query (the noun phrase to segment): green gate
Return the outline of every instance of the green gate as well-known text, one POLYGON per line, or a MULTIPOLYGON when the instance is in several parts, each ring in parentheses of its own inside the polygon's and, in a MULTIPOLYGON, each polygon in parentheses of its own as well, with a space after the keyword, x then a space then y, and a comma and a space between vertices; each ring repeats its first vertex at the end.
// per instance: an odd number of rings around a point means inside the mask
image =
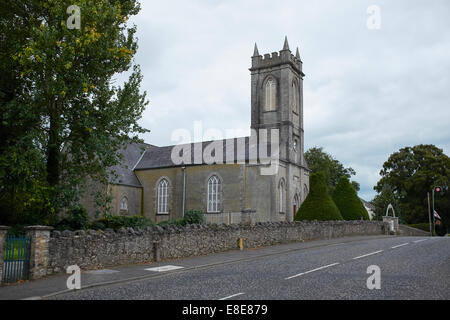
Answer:
POLYGON ((30 237, 18 237, 9 235, 11 236, 7 236, 6 243, 4 260, 3 271, 3 282, 8 283, 16 282, 20 280, 28 280, 29 274, 30 252, 30 246, 31 242, 30 237))

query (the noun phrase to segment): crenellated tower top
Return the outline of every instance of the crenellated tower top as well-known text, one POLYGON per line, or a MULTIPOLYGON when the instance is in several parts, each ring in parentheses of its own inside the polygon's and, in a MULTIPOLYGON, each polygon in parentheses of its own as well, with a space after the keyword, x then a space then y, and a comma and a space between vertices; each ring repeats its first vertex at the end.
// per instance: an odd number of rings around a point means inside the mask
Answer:
POLYGON ((283 49, 278 52, 273 52, 270 54, 264 54, 264 56, 260 55, 256 44, 255 42, 254 52, 252 58, 252 66, 249 71, 254 71, 260 69, 271 67, 275 67, 284 64, 288 64, 292 66, 299 74, 302 78, 304 75, 302 69, 302 61, 300 57, 299 51, 297 47, 295 56, 290 50, 288 42, 287 37, 285 37, 283 49))

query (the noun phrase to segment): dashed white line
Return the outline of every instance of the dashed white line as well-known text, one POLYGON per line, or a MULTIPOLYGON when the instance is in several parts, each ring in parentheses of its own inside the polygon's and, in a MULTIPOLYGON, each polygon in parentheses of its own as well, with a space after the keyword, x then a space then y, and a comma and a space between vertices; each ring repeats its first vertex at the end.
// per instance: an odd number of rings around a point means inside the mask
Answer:
POLYGON ((417 243, 428 240, 429 239, 423 239, 414 241, 412 242, 417 243))
POLYGON ((220 300, 224 300, 228 299, 241 295, 245 294, 243 293, 238 293, 233 295, 232 295, 219 299, 220 300))
POLYGON ((378 250, 380 251, 377 251, 363 255, 356 257, 352 258, 353 260, 358 259, 369 256, 377 254, 381 252, 383 252, 383 250, 378 250))
POLYGON ((284 279, 286 280, 291 279, 297 277, 310 273, 327 268, 333 266, 340 264, 338 263, 334 263, 329 265, 324 266, 308 271, 298 274, 295 275, 287 278, 284 279))
POLYGON ((410 244, 408 243, 405 243, 391 247, 391 249, 393 249, 401 247, 410 244))

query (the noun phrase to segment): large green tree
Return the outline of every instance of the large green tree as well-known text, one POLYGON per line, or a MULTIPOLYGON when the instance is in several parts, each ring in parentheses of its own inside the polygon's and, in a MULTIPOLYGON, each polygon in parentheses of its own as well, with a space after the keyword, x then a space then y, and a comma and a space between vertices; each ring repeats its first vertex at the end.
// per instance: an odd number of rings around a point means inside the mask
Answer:
MULTIPOLYGON (((351 176, 356 174, 355 170, 351 167, 345 168, 342 163, 337 160, 330 154, 324 151, 322 147, 313 147, 305 152, 305 157, 308 165, 312 172, 323 172, 327 189, 329 194, 332 194, 340 178, 344 176, 351 179, 351 176)), ((352 184, 357 191, 359 191, 359 183, 355 181, 352 181, 352 184)))
MULTIPOLYGON (((382 221, 382 217, 386 215, 386 211, 390 203, 393 206, 395 215, 404 222, 401 212, 398 199, 397 199, 395 194, 392 189, 389 185, 384 185, 381 190, 374 198, 371 202, 375 207, 375 213, 374 220, 382 221)), ((391 212, 388 213, 391 214, 391 212)))
POLYGON ((78 191, 88 175, 103 182, 108 178, 107 168, 113 166, 120 160, 118 150, 129 141, 138 141, 138 134, 147 131, 137 124, 147 103, 145 93, 139 92, 142 76, 138 65, 133 62, 133 57, 137 49, 136 28, 128 25, 127 20, 139 12, 140 6, 136 0, 73 1, 51 0, 19 0, 6 3, 2 2, 0 25, 2 29, 2 40, 8 47, 1 50, 2 70, 7 73, 2 79, 2 85, 9 82, 10 86, 0 93, 2 132, 11 132, 4 147, 0 151, 0 161, 1 197, 15 198, 18 189, 31 188, 37 191, 42 215, 50 215, 46 221, 54 220, 58 211, 63 207, 71 206, 77 201, 78 191), (69 7, 75 3, 80 10, 80 28, 74 28, 69 17, 77 11, 67 12, 69 7), (116 75, 129 71, 129 79, 121 86, 113 85, 116 75), (21 177, 22 184, 8 185, 15 176, 21 177), (22 169, 19 164, 31 162, 22 169))
MULTIPOLYGON (((405 147, 392 154, 384 164, 380 174, 382 177, 374 188, 377 192, 381 193, 386 186, 390 187, 394 196, 398 201, 402 216, 406 223, 417 223, 428 222, 428 209, 427 192, 431 194, 433 187, 437 185, 444 186, 449 186, 450 180, 450 158, 440 149, 433 145, 419 145, 412 147, 405 147)), ((446 224, 448 224, 450 207, 450 194, 448 192, 442 195, 436 195, 435 200, 435 207, 446 224)))

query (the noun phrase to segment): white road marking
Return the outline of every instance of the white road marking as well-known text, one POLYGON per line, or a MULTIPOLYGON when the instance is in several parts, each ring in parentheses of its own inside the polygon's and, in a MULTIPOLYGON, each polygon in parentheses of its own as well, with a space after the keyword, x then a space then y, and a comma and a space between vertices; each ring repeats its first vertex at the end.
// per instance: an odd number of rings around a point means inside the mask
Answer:
POLYGON ((166 265, 166 266, 155 267, 151 268, 146 268, 145 270, 149 271, 162 272, 175 270, 185 268, 181 266, 166 265))
POLYGON ((284 279, 286 280, 291 279, 297 277, 310 273, 327 268, 333 266, 340 264, 338 263, 334 263, 329 265, 324 266, 308 271, 298 274, 295 275, 287 278, 284 279))
POLYGON ((377 254, 381 252, 383 252, 383 250, 381 250, 367 254, 352 258, 354 259, 352 260, 358 259, 372 255, 377 254))
POLYGON ((417 243, 428 240, 429 239, 423 239, 414 241, 412 242, 417 243))
POLYGON ((229 296, 219 299, 220 300, 224 300, 228 299, 241 295, 245 294, 243 293, 239 293, 229 296))
POLYGON ((410 244, 408 243, 405 243, 391 247, 393 249, 404 246, 410 244))

